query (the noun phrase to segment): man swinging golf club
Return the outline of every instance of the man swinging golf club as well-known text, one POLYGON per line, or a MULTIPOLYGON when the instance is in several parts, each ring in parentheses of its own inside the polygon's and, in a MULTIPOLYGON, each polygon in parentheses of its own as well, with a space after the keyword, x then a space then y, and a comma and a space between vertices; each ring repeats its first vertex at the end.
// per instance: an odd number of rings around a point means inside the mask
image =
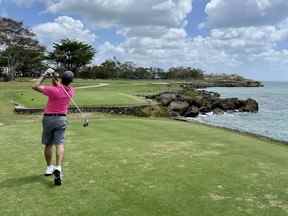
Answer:
POLYGON ((35 83, 32 88, 48 97, 48 102, 44 110, 44 114, 42 123, 43 127, 42 138, 42 142, 44 146, 44 154, 47 166, 44 176, 49 176, 54 175, 54 185, 61 185, 63 173, 62 172, 62 168, 64 157, 64 136, 65 130, 67 126, 67 119, 66 117, 71 99, 74 95, 74 89, 69 85, 72 83, 74 76, 71 71, 67 71, 62 74, 60 83, 54 76, 55 70, 48 68, 35 83), (52 76, 52 85, 42 85, 44 79, 52 76), (53 146, 56 146, 56 162, 55 167, 52 163, 53 150, 53 146))

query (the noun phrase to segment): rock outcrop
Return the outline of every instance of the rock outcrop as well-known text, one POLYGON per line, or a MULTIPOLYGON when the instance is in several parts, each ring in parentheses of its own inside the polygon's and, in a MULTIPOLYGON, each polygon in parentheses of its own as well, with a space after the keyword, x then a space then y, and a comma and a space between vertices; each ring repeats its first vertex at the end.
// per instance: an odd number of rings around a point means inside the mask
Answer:
POLYGON ((241 100, 237 98, 221 98, 220 94, 203 90, 195 90, 186 92, 186 90, 178 92, 167 92, 152 96, 148 96, 147 98, 156 100, 163 106, 168 108, 168 112, 170 116, 196 117, 200 114, 204 114, 211 113, 219 115, 228 112, 258 112, 259 107, 257 102, 253 99, 241 100))
POLYGON ((200 89, 212 87, 262 87, 264 86, 263 83, 262 83, 258 81, 242 79, 244 80, 214 80, 210 79, 212 80, 196 80, 187 82, 182 84, 183 89, 184 88, 193 89, 200 89))

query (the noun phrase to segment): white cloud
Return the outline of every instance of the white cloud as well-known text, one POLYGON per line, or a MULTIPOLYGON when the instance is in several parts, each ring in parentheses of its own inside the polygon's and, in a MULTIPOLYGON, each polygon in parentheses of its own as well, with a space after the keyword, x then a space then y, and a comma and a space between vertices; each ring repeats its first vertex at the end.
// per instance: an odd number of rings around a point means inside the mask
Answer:
POLYGON ((88 1, 68 0, 60 0, 52 5, 47 9, 51 12, 64 13, 71 13, 80 15, 99 25, 105 26, 120 25, 125 27, 138 26, 155 26, 178 27, 185 23, 186 16, 192 9, 192 0, 147 0, 143 1, 135 0, 92 0, 88 1))
POLYGON ((129 38, 118 46, 113 45, 109 43, 104 44, 101 48, 99 54, 98 62, 108 57, 118 56, 120 60, 129 61, 133 61, 139 64, 147 66, 160 66, 164 67, 177 66, 184 66, 182 65, 207 68, 207 65, 224 64, 229 67, 233 67, 240 63, 234 58, 223 50, 225 49, 219 50, 216 41, 211 44, 210 38, 198 37, 193 39, 189 39, 184 29, 171 29, 159 38, 145 37, 133 37, 129 38))
POLYGON ((185 38, 187 35, 186 31, 182 28, 169 28, 161 26, 145 26, 143 27, 123 28, 118 31, 117 33, 124 36, 128 38, 135 37, 147 37, 156 38, 154 39, 160 38, 163 36, 173 38, 177 38, 177 40, 180 34, 182 38, 185 38))
POLYGON ((288 19, 274 26, 245 27, 237 28, 215 29, 211 30, 209 36, 198 36, 190 39, 185 30, 181 28, 176 29, 161 29, 162 35, 153 34, 141 36, 140 32, 128 32, 128 36, 127 40, 119 45, 114 45, 107 43, 100 47, 97 60, 99 62, 111 57, 116 56, 121 60, 126 61, 132 61, 145 66, 159 66, 163 67, 178 66, 186 66, 199 67, 211 72, 215 72, 242 73, 242 75, 249 76, 253 78, 259 78, 264 71, 284 72, 288 66, 288 50, 282 48, 279 51, 279 44, 288 40, 288 19))
POLYGON ((11 0, 14 1, 17 5, 21 6, 28 7, 32 5, 33 3, 41 1, 42 0, 11 0))
MULTIPOLYGON (((49 6, 51 4, 56 2, 58 0, 2 0, 3 2, 7 1, 5 2, 13 2, 20 7, 24 7, 28 8, 30 7, 35 3, 41 3, 47 6, 49 6)), ((0 2, 1 4, 1 0, 0 2)))
MULTIPOLYGON (((124 37, 124 41, 117 45, 111 40, 97 47, 96 61, 99 63, 114 56, 123 61, 132 61, 140 65, 168 67, 173 66, 186 66, 199 67, 211 72, 239 72, 244 75, 256 78, 261 76, 266 71, 271 72, 284 72, 288 66, 288 50, 280 45, 288 42, 288 0, 210 0, 206 5, 207 21, 200 26, 209 26, 208 36, 196 36, 191 38, 184 28, 187 21, 187 16, 192 10, 192 0, 147 0, 143 1, 129 0, 87 0, 83 1, 73 0, 51 0, 47 6, 47 11, 57 14, 61 13, 75 15, 99 28, 116 27, 117 33, 124 37)), ((56 18, 53 22, 41 24, 33 28, 43 43, 47 44, 67 37, 95 44, 96 35, 84 26, 82 22, 66 16, 56 18)), ((27 0, 31 2, 43 0, 27 0)), ((24 0, 13 0, 20 2, 24 0)))
POLYGON ((90 30, 86 29, 82 22, 80 20, 76 20, 70 17, 64 16, 62 16, 55 19, 54 22, 51 22, 40 24, 34 27, 33 30, 37 35, 41 43, 46 45, 49 47, 51 46, 53 42, 56 42, 62 39, 67 39, 65 38, 73 39, 89 43, 94 43, 96 38, 96 35, 92 32, 90 30))
POLYGON ((206 25, 213 28, 226 27, 236 27, 247 26, 270 25, 279 22, 288 17, 288 0, 211 0, 206 6, 205 10, 208 16, 206 25))
POLYGON ((174 8, 175 7, 175 3, 171 0, 166 0, 168 1, 165 1, 153 6, 152 9, 153 10, 158 10, 159 12, 164 11, 170 10, 174 8))
POLYGON ((288 65, 288 50, 269 50, 269 51, 261 53, 255 55, 255 59, 263 59, 268 62, 271 63, 275 63, 279 65, 288 65))

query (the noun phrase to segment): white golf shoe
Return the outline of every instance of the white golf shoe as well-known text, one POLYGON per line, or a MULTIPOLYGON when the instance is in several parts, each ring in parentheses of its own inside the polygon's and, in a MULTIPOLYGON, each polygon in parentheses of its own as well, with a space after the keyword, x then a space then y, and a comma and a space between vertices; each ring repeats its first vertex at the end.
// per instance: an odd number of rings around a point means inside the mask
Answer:
POLYGON ((52 165, 49 166, 48 165, 44 174, 46 176, 51 176, 53 174, 54 170, 54 166, 52 165))

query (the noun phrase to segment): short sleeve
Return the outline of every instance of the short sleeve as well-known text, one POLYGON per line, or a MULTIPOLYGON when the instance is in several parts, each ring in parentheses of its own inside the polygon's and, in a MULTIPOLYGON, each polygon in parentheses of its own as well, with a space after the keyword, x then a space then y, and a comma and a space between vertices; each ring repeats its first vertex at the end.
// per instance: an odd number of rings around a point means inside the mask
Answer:
POLYGON ((56 95, 57 93, 57 89, 53 86, 40 86, 41 89, 43 94, 49 97, 52 97, 56 95))

